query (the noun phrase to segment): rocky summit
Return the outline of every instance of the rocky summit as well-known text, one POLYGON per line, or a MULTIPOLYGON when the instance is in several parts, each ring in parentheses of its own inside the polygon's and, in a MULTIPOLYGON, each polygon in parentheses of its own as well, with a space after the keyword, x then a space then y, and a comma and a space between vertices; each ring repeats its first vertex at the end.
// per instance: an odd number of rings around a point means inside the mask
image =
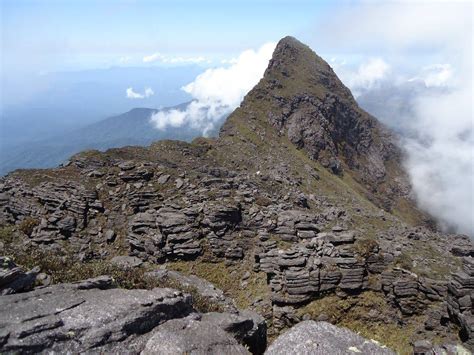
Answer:
POLYGON ((16 170, 0 180, 1 265, 0 274, 0 345, 2 352, 92 352, 228 354, 332 353, 401 354, 469 353, 474 347, 474 246, 467 236, 440 233, 431 217, 416 207, 402 163, 403 157, 395 135, 361 108, 328 64, 308 47, 290 36, 279 41, 263 77, 226 121, 217 139, 198 138, 191 143, 159 140, 148 147, 132 147, 79 153, 59 168, 43 170, 16 170))

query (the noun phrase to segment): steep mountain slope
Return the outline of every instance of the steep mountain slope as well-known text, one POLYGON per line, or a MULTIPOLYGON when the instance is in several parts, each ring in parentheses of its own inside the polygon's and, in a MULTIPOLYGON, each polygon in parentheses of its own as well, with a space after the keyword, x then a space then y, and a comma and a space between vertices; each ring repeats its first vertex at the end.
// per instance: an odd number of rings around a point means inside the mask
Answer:
MULTIPOLYGON (((70 156, 83 150, 94 149, 102 150, 129 145, 148 145, 157 140, 170 138, 189 141, 201 135, 201 130, 191 127, 168 127, 163 130, 156 129, 150 121, 151 115, 160 110, 145 108, 135 108, 123 114, 117 115, 69 132, 65 134, 57 135, 45 139, 17 145, 3 145, 1 152, 0 175, 19 168, 44 168, 53 167, 66 161, 70 156)), ((162 109, 163 112, 174 109, 184 110, 189 103, 184 103, 179 105, 162 109)), ((210 135, 217 135, 217 130, 210 135)), ((221 121, 226 118, 222 116, 221 121)))
POLYGON ((308 158, 325 168, 340 176, 347 175, 356 182, 355 188, 382 208, 420 220, 421 216, 409 201, 409 185, 407 177, 401 167, 401 152, 396 146, 396 138, 374 118, 360 108, 349 91, 342 83, 327 63, 319 57, 308 47, 290 37, 281 40, 260 83, 247 95, 240 108, 231 115, 223 127, 220 140, 223 146, 228 145, 232 147, 239 145, 239 137, 243 137, 246 141, 243 145, 255 145, 259 151, 255 157, 255 151, 239 147, 238 159, 247 166, 254 166, 256 170, 274 169, 279 161, 293 162, 302 159, 294 155, 281 150, 290 142, 296 149, 303 151, 308 158))
POLYGON ((467 236, 442 234, 425 227, 425 217, 409 199, 409 186, 399 163, 401 157, 390 133, 372 117, 358 107, 352 96, 324 61, 297 40, 287 37, 279 42, 263 78, 225 123, 217 139, 198 138, 192 142, 160 141, 148 147, 127 147, 104 152, 88 151, 73 156, 67 165, 47 170, 18 170, 0 181, 0 217, 3 254, 13 257, 17 263, 29 268, 39 265, 56 282, 76 281, 85 276, 98 276, 118 255, 139 270, 159 267, 201 277, 215 284, 241 308, 249 308, 266 318, 270 340, 301 320, 316 319, 346 326, 404 353, 410 353, 412 342, 425 339, 438 343, 463 343, 471 349, 474 345, 471 295, 473 290, 474 248, 467 236))

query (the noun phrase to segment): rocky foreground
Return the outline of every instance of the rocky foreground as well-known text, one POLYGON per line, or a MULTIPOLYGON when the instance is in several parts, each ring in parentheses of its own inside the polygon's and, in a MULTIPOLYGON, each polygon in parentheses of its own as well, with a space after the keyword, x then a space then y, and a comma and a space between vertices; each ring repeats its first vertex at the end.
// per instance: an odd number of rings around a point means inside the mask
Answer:
MULTIPOLYGON (((324 322, 303 322, 281 337, 265 352, 267 342, 265 320, 254 312, 233 310, 229 312, 216 312, 200 313, 193 306, 193 300, 190 295, 170 288, 155 288, 151 290, 129 290, 114 288, 112 279, 109 275, 74 283, 65 283, 52 286, 38 287, 32 291, 2 297, 2 325, 1 342, 3 351, 33 353, 49 351, 66 352, 122 352, 146 354, 262 354, 288 354, 295 348, 300 353, 347 353, 358 350, 368 354, 392 354, 393 352, 374 342, 370 342, 346 329, 341 329, 324 322)), ((214 289, 213 293, 219 295, 222 291, 214 289)), ((161 277, 152 273, 149 277, 161 277)), ((195 278, 196 282, 206 282, 195 278)))
POLYGON ((56 169, 15 171, 0 181, 1 254, 6 256, 0 276, 0 345, 4 352, 70 351, 152 353, 287 353, 291 349, 300 353, 443 353, 455 353, 474 348, 473 290, 474 286, 474 246, 467 236, 440 233, 432 220, 413 203, 395 137, 373 117, 360 109, 351 94, 325 62, 299 41, 288 37, 279 42, 265 75, 226 122, 217 140, 199 139, 191 143, 164 141, 145 147, 128 147, 101 152, 91 151, 78 154, 56 169))

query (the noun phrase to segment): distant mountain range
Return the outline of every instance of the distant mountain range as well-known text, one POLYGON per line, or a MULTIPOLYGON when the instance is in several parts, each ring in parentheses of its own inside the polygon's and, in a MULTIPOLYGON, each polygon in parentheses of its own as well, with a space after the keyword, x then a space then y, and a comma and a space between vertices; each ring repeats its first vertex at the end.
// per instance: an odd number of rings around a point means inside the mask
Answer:
MULTIPOLYGON (((43 168, 54 167, 65 161, 74 154, 81 151, 90 149, 105 150, 110 148, 134 145, 146 146, 157 140, 168 139, 175 139, 189 141, 203 134, 201 130, 191 127, 169 127, 164 130, 157 130, 150 121, 151 115, 160 111, 152 108, 134 108, 128 112, 99 121, 61 135, 56 135, 48 138, 21 144, 1 144, 0 176, 19 168, 43 168)), ((189 102, 172 107, 160 109, 164 111, 174 109, 185 110, 189 102)), ((217 124, 215 132, 210 133, 214 136, 221 124, 217 124)), ((223 121, 227 117, 221 117, 223 121)))

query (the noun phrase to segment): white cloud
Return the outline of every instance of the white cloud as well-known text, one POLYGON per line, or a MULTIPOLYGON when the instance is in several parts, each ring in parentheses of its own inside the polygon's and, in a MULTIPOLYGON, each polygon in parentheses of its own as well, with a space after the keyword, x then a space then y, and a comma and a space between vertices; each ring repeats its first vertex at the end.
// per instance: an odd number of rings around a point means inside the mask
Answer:
POLYGON ((159 53, 155 53, 153 54, 148 56, 144 56, 142 61, 146 63, 153 62, 160 60, 162 57, 163 56, 159 53))
POLYGON ((236 58, 231 58, 229 59, 223 59, 221 60, 221 64, 236 64, 238 59, 236 58))
POLYGON ((129 87, 131 88, 127 88, 126 93, 126 97, 130 99, 143 99, 144 97, 145 96, 141 94, 133 91, 133 88, 129 87))
POLYGON ((449 64, 435 64, 433 65, 425 66, 422 70, 419 76, 414 77, 409 81, 422 80, 427 87, 447 87, 452 85, 452 80, 454 75, 452 66, 449 64))
POLYGON ((197 63, 201 63, 206 62, 206 58, 202 56, 194 57, 173 56, 169 56, 156 52, 156 53, 143 57, 143 62, 146 63, 159 62, 167 64, 178 64, 197 63))
POLYGON ((405 1, 384 2, 366 1, 356 4, 349 2, 337 7, 334 14, 326 14, 327 21, 319 23, 316 29, 320 45, 341 49, 346 53, 349 51, 365 53, 369 51, 376 51, 387 50, 393 54, 401 50, 403 51, 440 50, 447 45, 452 46, 458 46, 461 42, 470 43, 470 33, 466 33, 466 30, 472 31, 472 1, 405 1))
MULTIPOLYGON (((474 236, 474 166, 474 138, 472 64, 472 2, 414 2, 410 1, 377 3, 368 1, 360 4, 349 4, 346 9, 338 9, 338 21, 333 21, 334 17, 326 16, 332 20, 322 25, 318 34, 321 46, 353 53, 376 53, 388 56, 397 63, 393 68, 397 70, 397 75, 406 76, 415 67, 424 67, 413 79, 423 81, 427 87, 440 90, 411 91, 410 95, 415 95, 410 127, 415 131, 417 138, 404 138, 403 143, 407 157, 406 164, 419 205, 438 219, 441 225, 474 236), (426 65, 427 57, 431 62, 445 64, 426 65)), ((393 116, 393 126, 403 119, 393 116)), ((365 81, 359 78, 351 84, 365 81)))
POLYGON ((474 135, 472 113, 472 89, 455 89, 450 93, 431 96, 422 96, 417 99, 416 114, 418 132, 423 135, 421 140, 405 140, 408 157, 406 164, 410 173, 420 205, 440 219, 442 225, 446 227, 454 227, 460 232, 472 235, 474 228, 473 215, 474 195, 474 135))
POLYGON ((195 80, 182 88, 186 92, 192 96, 193 100, 185 111, 176 110, 160 111, 152 116, 151 120, 158 129, 164 129, 169 126, 176 127, 187 125, 201 130, 205 136, 211 131, 222 117, 231 113, 241 102, 246 93, 254 87, 262 77, 277 43, 268 43, 256 50, 247 50, 241 53, 234 63, 228 66, 209 69, 197 76, 195 80))
POLYGON ((145 97, 149 97, 153 95, 154 95, 154 91, 150 88, 149 87, 145 89, 145 97))
POLYGON ((359 95, 359 91, 362 90, 372 89, 376 85, 385 79, 386 79, 391 70, 390 65, 380 58, 369 58, 369 59, 360 64, 356 71, 351 70, 347 68, 344 61, 339 64, 334 58, 332 62, 334 69, 338 74, 343 82, 351 89, 356 97, 359 95))
POLYGON ((126 89, 126 97, 130 99, 142 99, 147 98, 153 95, 154 95, 154 91, 150 88, 145 88, 144 93, 142 94, 138 92, 135 92, 132 87, 130 87, 126 89))
POLYGON ((159 53, 156 53, 146 56, 143 57, 143 61, 144 63, 148 63, 157 61, 162 60, 163 56, 163 55, 159 53))

